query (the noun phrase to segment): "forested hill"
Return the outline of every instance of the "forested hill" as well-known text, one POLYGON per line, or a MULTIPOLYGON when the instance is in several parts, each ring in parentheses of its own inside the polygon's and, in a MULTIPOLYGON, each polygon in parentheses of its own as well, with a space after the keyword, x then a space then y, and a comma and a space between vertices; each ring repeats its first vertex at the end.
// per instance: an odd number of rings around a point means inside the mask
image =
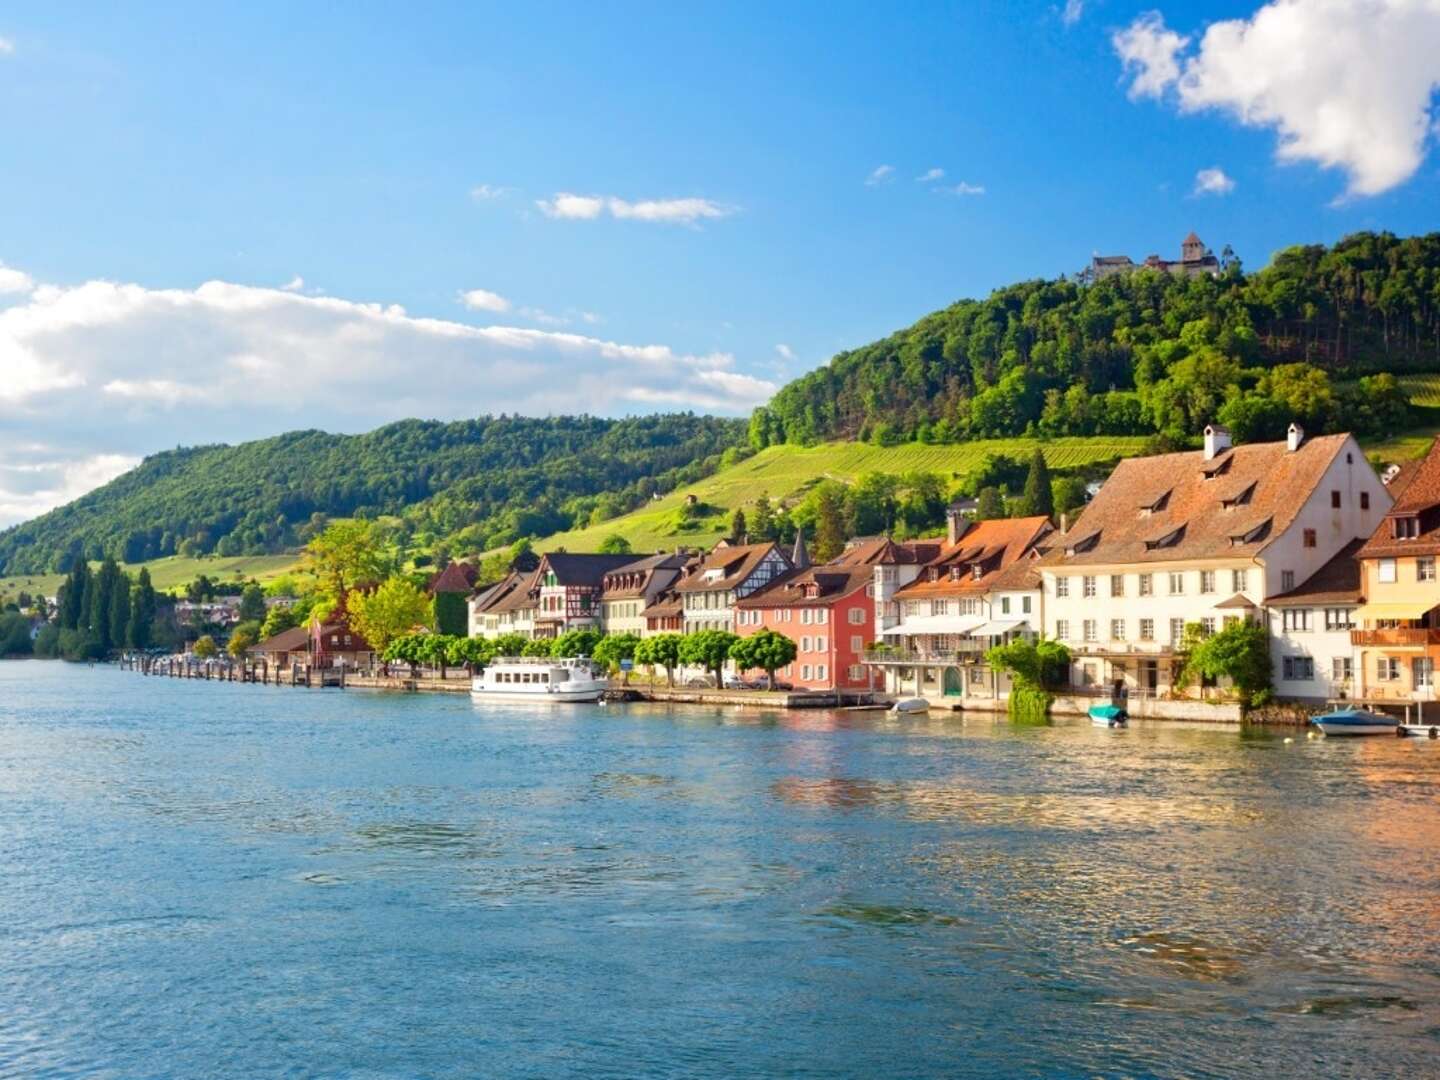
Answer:
POLYGON ((0 534, 0 575, 65 571, 78 554, 96 560, 109 554, 130 563, 173 554, 251 554, 293 550, 327 517, 395 515, 397 539, 419 551, 448 543, 468 552, 584 525, 618 515, 675 486, 695 480, 716 468, 724 451, 744 442, 744 421, 678 414, 616 420, 582 417, 536 419, 504 416, 452 423, 406 420, 355 437, 305 430, 239 445, 179 449, 152 456, 131 472, 61 508, 0 534))
POLYGON ((837 355, 830 364, 789 384, 751 418, 750 439, 757 448, 780 442, 802 443, 838 439, 951 442, 973 436, 1193 433, 1218 416, 1242 437, 1269 437, 1297 418, 1324 429, 1382 429, 1404 418, 1401 396, 1388 378, 1357 382, 1377 372, 1440 371, 1440 234, 1401 239, 1389 234, 1361 233, 1327 246, 1292 247, 1277 253, 1265 269, 1247 275, 1237 263, 1218 277, 1183 278, 1150 269, 1109 277, 1088 285, 1069 280, 1027 282, 1000 289, 984 301, 963 300, 879 342, 837 355))

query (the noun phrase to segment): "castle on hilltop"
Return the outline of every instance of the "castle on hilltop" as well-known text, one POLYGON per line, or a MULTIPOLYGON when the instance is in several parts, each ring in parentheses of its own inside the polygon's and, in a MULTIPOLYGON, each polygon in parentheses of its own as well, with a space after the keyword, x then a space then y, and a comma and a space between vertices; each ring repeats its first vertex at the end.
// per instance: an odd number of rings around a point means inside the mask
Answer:
POLYGON ((1227 247, 1222 261, 1191 231, 1182 242, 1180 260, 1165 260, 1154 254, 1148 255, 1142 263, 1136 263, 1127 255, 1100 256, 1096 254, 1084 275, 1093 281, 1139 269, 1154 269, 1164 272, 1192 277, 1206 275, 1216 276, 1224 270, 1234 253, 1227 247))

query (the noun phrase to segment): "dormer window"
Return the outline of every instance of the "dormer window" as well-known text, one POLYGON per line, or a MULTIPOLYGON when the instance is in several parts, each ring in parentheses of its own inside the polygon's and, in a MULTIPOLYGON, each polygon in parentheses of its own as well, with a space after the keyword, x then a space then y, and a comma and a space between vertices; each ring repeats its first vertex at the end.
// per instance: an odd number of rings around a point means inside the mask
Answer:
POLYGON ((1233 461, 1233 455, 1228 454, 1223 457, 1206 463, 1201 467, 1204 480, 1209 480, 1227 473, 1233 461))
POLYGON ((963 567, 957 565, 949 567, 949 576, 950 580, 955 581, 961 580, 963 571, 963 567))
POLYGON ((1232 509, 1238 506, 1247 505, 1251 502, 1257 482, 1252 482, 1246 487, 1226 498, 1221 500, 1222 507, 1226 509, 1232 509))
POLYGON ((977 580, 981 578, 984 571, 983 564, 978 562, 973 564, 971 569, 972 579, 977 580))
POLYGON ((1414 539, 1420 536, 1420 521, 1418 515, 1392 518, 1392 537, 1396 539, 1414 539))
POLYGON ((1271 519, 1267 518, 1250 529, 1238 534, 1233 534, 1228 538, 1232 547, 1240 546, 1263 539, 1268 533, 1271 525, 1271 519))
POLYGON ((1160 536, 1144 542, 1147 550, 1151 550, 1172 547, 1178 544, 1183 538, 1186 526, 1182 525, 1160 536))
POLYGON ((931 582, 935 582, 939 580, 939 569, 933 567, 928 569, 927 574, 927 580, 931 582))
POLYGON ((1166 490, 1148 503, 1142 503, 1140 508, 1141 516, 1145 517, 1164 510, 1168 504, 1168 500, 1171 494, 1170 490, 1166 490))
POLYGON ((1066 555, 1071 556, 1090 551, 1097 545, 1101 534, 1099 530, 1077 540, 1066 548, 1066 555))

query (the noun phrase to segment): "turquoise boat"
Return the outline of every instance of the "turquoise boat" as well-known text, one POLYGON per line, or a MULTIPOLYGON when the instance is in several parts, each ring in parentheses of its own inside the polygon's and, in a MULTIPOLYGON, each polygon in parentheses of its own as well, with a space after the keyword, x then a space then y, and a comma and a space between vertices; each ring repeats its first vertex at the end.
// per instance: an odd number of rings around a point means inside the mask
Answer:
POLYGON ((1313 717, 1310 722, 1327 736, 1396 735, 1400 728, 1399 721, 1386 715, 1357 708, 1344 708, 1313 717))
POLYGON ((1094 705, 1087 710, 1093 724, 1110 728, 1127 726, 1128 720, 1128 715, 1124 707, 1112 704, 1094 705))

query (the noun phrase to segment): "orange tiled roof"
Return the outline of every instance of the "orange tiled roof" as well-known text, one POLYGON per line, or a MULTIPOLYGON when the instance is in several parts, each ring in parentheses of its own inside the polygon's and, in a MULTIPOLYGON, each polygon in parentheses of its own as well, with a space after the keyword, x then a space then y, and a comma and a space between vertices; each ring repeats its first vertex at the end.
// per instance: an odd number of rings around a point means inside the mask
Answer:
MULTIPOLYGON (((953 544, 946 544, 939 555, 927 565, 916 580, 896 591, 897 599, 979 594, 991 591, 1000 581, 1025 580, 1022 576, 1013 578, 1005 573, 1045 536, 1053 531, 1048 518, 1041 516, 1023 518, 986 520, 974 525, 953 544), (977 566, 981 567, 979 575, 973 570, 977 566)), ((1017 589, 1033 587, 1022 583, 1004 586, 1017 589)))
POLYGON ((1437 439, 1415 469, 1406 477, 1404 469, 1391 483, 1405 479, 1403 489, 1399 491, 1397 500, 1376 530, 1359 551, 1359 558, 1440 553, 1440 439, 1437 439), (1394 537, 1392 522, 1400 518, 1418 518, 1420 535, 1404 539, 1394 537))

